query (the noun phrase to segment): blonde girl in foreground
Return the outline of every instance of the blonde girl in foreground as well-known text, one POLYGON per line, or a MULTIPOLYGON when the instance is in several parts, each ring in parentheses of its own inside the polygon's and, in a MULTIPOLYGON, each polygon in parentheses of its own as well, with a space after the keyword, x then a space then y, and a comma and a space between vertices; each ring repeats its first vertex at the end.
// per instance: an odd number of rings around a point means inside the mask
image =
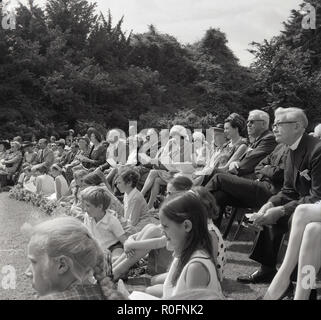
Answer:
POLYGON ((82 223, 75 218, 69 217, 59 217, 39 224, 29 231, 32 235, 28 247, 28 257, 31 263, 29 275, 32 279, 33 288, 37 291, 41 300, 120 300, 124 298, 121 294, 112 288, 112 283, 109 277, 111 273, 107 257, 103 252, 96 241, 82 223))

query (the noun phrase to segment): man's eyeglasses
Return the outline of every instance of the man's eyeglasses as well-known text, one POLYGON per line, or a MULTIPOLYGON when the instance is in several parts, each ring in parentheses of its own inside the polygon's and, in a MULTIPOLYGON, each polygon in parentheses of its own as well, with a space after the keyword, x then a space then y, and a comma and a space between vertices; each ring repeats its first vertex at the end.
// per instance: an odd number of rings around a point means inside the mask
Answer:
POLYGON ((254 120, 249 120, 247 121, 247 125, 250 125, 248 124, 252 125, 256 122, 263 122, 266 120, 262 120, 256 119, 258 120, 252 119, 254 120))
POLYGON ((272 125, 272 129, 278 129, 281 125, 286 124, 297 123, 297 121, 285 121, 283 122, 279 122, 272 125))

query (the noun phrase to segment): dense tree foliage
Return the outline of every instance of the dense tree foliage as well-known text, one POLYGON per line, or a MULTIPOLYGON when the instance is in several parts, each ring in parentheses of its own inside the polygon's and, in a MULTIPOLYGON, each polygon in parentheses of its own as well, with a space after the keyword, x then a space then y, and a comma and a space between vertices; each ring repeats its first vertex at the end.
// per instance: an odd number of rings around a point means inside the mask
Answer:
MULTIPOLYGON (((302 15, 297 11, 293 11, 282 33, 271 40, 260 44, 254 43, 251 51, 257 59, 251 68, 242 67, 228 46, 225 34, 218 29, 210 28, 199 42, 185 46, 181 44, 171 35, 159 33, 154 25, 149 26, 147 32, 140 34, 127 33, 122 30, 123 19, 114 23, 110 12, 98 14, 96 5, 83 0, 48 0, 43 10, 30 0, 27 6, 21 4, 17 11, 15 30, 0 30, 0 136, 7 138, 20 134, 26 138, 32 134, 41 135, 64 135, 67 128, 73 127, 80 131, 95 123, 105 128, 117 127, 128 130, 128 120, 138 120, 139 129, 146 127, 165 128, 177 122, 192 127, 206 127, 223 120, 230 112, 238 112, 246 116, 249 110, 256 108, 266 108, 271 111, 278 106, 303 106, 316 121, 321 119, 318 103, 321 94, 320 81, 321 50, 320 27, 321 17, 318 16, 318 30, 302 30, 301 25, 302 15)), ((317 5, 317 0, 308 2, 317 5)))
POLYGON ((261 91, 265 93, 267 101, 267 110, 271 111, 278 107, 299 107, 305 109, 310 120, 311 129, 317 123, 321 122, 321 109, 320 107, 321 95, 321 8, 319 0, 311 0, 302 2, 301 9, 303 9, 308 2, 316 8, 316 29, 304 29, 302 26, 303 13, 298 10, 292 10, 290 18, 284 24, 284 31, 279 35, 273 38, 269 41, 266 40, 262 43, 253 43, 253 49, 250 51, 255 55, 256 59, 253 66, 257 79, 257 86, 261 91))

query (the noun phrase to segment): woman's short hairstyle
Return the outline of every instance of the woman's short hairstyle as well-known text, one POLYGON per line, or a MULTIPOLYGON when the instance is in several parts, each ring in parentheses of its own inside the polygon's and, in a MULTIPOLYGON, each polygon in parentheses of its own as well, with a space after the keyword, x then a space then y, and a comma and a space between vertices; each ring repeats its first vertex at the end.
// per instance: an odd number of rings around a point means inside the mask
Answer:
POLYGON ((275 110, 275 117, 278 116, 285 116, 285 119, 288 121, 296 121, 300 123, 305 130, 308 126, 308 121, 307 117, 305 113, 302 109, 293 107, 285 108, 280 107, 275 110))
POLYGON ((91 144, 90 143, 90 139, 88 137, 84 136, 79 138, 78 137, 78 142, 82 140, 86 142, 87 145, 91 144))
POLYGON ((111 199, 106 189, 101 187, 96 187, 92 186, 94 187, 89 187, 83 190, 81 193, 82 200, 87 201, 96 207, 100 206, 101 204, 103 211, 107 210, 110 205, 111 199))
POLYGON ((173 136, 175 134, 181 135, 180 136, 188 139, 189 141, 189 135, 187 130, 184 126, 180 125, 174 125, 170 130, 170 136, 173 136))
POLYGON ((56 143, 57 146, 63 148, 64 149, 65 148, 65 144, 63 142, 60 142, 56 143))
POLYGON ((173 187, 176 191, 186 191, 191 189, 193 185, 193 184, 192 180, 185 176, 178 176, 174 178, 169 182, 173 187))
POLYGON ((190 259, 193 253, 197 250, 201 249, 208 253, 214 264, 214 259, 212 255, 213 249, 212 243, 207 225, 207 211, 197 195, 192 192, 188 191, 179 193, 165 200, 160 209, 160 214, 177 224, 181 224, 188 219, 192 223, 192 228, 188 234, 180 255, 177 266, 172 279, 172 285, 175 286, 180 275, 184 267, 190 259))
POLYGON ((131 169, 128 169, 121 173, 120 176, 126 184, 129 183, 131 183, 131 185, 134 189, 136 187, 138 182, 140 178, 140 177, 139 173, 135 170, 131 169))
POLYGON ((21 144, 17 141, 12 141, 11 144, 12 145, 16 146, 19 151, 21 148, 21 144))
POLYGON ((86 185, 93 186, 97 186, 102 183, 102 180, 98 173, 92 172, 90 172, 85 176, 83 181, 86 185))
POLYGON ((232 113, 226 118, 224 122, 226 123, 230 123, 231 127, 234 128, 238 128, 239 134, 243 137, 247 136, 246 135, 246 120, 240 115, 236 113, 232 113))
POLYGON ((205 139, 205 135, 201 132, 198 131, 194 132, 192 136, 194 141, 198 139, 199 140, 204 141, 205 139))
POLYGON ((93 133, 98 142, 101 142, 102 140, 101 134, 94 128, 89 128, 87 132, 89 137, 90 138, 93 133))

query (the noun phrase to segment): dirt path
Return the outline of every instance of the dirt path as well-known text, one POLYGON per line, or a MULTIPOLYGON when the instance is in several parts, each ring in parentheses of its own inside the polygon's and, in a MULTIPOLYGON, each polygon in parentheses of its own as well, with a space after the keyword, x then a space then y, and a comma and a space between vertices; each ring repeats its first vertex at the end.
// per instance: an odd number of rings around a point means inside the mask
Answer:
MULTIPOLYGON (((27 237, 20 232, 21 226, 26 222, 33 222, 39 218, 39 211, 34 207, 25 203, 10 199, 9 200, 8 193, 0 193, 0 300, 9 299, 20 299, 24 300, 35 299, 35 293, 31 286, 30 279, 26 278, 23 274, 28 265, 27 256, 27 245, 28 241, 27 237), (8 265, 13 266, 16 271, 16 289, 4 289, 2 284, 6 271, 2 268, 8 265)), ((244 300, 255 299, 266 291, 267 285, 245 285, 241 284, 236 281, 237 276, 251 272, 255 270, 256 264, 248 259, 247 256, 251 246, 251 241, 249 242, 249 235, 244 235, 243 240, 232 243, 228 241, 228 253, 227 251, 228 262, 225 271, 226 278, 223 283, 224 290, 227 297, 234 300, 244 300)))

